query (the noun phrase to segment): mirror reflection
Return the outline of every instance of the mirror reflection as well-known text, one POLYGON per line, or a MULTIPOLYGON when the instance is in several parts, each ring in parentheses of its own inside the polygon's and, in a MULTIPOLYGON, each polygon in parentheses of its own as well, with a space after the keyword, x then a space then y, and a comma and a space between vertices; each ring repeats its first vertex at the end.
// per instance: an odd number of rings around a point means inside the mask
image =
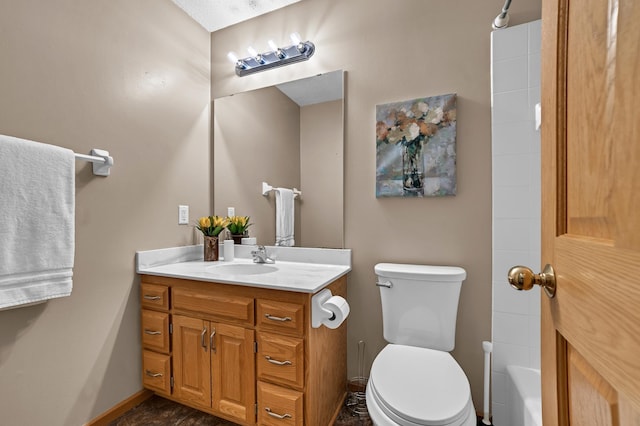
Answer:
POLYGON ((343 248, 343 87, 344 75, 342 71, 335 71, 317 76, 241 93, 214 100, 213 143, 213 197, 216 215, 227 215, 227 207, 234 207, 236 215, 250 216, 252 225, 249 229, 249 235, 256 238, 259 245, 274 245, 276 237, 276 212, 275 191, 262 196, 262 182, 266 182, 274 187, 297 188, 303 193, 295 198, 294 233, 295 246, 343 248))

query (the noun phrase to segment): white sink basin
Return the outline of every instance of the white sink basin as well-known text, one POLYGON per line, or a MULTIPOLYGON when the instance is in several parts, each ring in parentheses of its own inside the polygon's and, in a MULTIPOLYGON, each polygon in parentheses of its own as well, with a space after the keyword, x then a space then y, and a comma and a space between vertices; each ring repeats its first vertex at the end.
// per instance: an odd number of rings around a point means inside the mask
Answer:
POLYGON ((250 252, 256 247, 239 245, 234 248, 236 258, 232 261, 221 260, 213 262, 205 262, 202 256, 203 250, 202 245, 186 246, 140 252, 136 254, 136 271, 144 275, 159 276, 223 284, 240 285, 269 289, 282 290, 314 294, 321 290, 328 284, 343 276, 351 270, 351 249, 329 249, 267 246, 268 256, 278 259, 275 264, 254 264, 250 252))
POLYGON ((212 266, 206 269, 208 273, 219 275, 250 275, 265 274, 278 271, 277 265, 254 263, 234 263, 232 264, 223 264, 212 266))

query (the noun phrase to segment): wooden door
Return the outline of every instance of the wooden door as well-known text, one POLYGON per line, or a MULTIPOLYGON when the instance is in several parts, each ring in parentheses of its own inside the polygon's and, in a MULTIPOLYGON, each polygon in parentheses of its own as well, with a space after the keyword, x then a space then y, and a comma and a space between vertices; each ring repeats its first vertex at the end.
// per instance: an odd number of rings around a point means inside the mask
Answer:
POLYGON ((255 423, 255 370, 254 347, 254 330, 232 325, 217 323, 211 323, 212 331, 216 331, 211 341, 213 400, 213 409, 231 419, 235 419, 242 424, 255 423))
POLYGON ((209 349, 210 323, 200 319, 177 315, 173 315, 173 352, 174 374, 174 396, 193 404, 208 408, 211 408, 211 359, 209 349))
POLYGON ((636 0, 543 0, 542 95, 542 170, 543 174, 542 227, 543 238, 542 263, 553 265, 557 276, 557 293, 554 299, 542 298, 542 378, 543 416, 545 426, 564 425, 640 425, 640 3, 636 0))

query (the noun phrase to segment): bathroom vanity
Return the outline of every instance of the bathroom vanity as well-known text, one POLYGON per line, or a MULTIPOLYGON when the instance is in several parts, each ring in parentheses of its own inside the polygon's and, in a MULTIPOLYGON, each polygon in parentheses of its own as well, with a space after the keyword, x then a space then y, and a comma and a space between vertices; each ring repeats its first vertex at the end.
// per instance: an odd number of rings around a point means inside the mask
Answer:
MULTIPOLYGON (((346 274, 350 269, 350 252, 343 249, 341 264, 324 264, 282 260, 287 251, 279 248, 279 259, 275 265, 254 264, 248 259, 240 258, 233 262, 204 262, 200 260, 151 261, 144 255, 152 252, 138 252, 138 271, 141 275, 141 305, 143 376, 144 387, 164 397, 243 425, 332 425, 340 409, 346 392, 346 323, 333 330, 323 326, 316 328, 311 326, 312 296, 326 287, 335 295, 346 297, 346 274)), ((301 257, 318 259, 317 254, 306 252, 301 257)))

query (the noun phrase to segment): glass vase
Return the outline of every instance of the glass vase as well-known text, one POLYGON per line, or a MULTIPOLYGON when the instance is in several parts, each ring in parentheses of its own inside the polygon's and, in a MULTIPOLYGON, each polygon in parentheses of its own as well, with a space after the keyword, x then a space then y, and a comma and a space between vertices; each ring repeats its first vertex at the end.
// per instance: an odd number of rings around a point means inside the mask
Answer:
POLYGON ((422 145, 420 142, 416 141, 403 146, 402 152, 403 170, 403 191, 405 196, 422 196, 424 193, 424 165, 422 151, 422 145))
POLYGON ((245 236, 245 234, 231 234, 231 238, 233 239, 235 245, 240 245, 242 240, 245 236))
POLYGON ((219 261, 219 252, 218 237, 208 236, 204 236, 204 261, 219 261))

